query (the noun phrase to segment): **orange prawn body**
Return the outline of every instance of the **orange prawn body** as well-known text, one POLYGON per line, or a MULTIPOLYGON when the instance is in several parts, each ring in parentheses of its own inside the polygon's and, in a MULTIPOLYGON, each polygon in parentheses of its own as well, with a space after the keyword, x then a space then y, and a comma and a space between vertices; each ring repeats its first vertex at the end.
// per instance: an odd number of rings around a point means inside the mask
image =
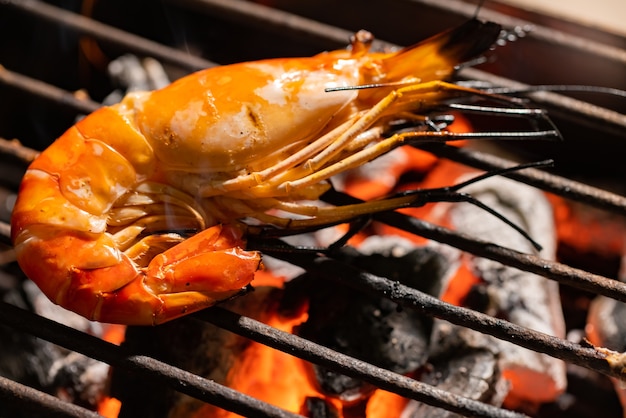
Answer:
MULTIPOLYGON (((328 178, 375 158, 402 142, 402 137, 387 138, 382 134, 393 120, 437 104, 464 89, 441 82, 453 73, 455 65, 489 47, 499 32, 499 26, 473 20, 462 26, 395 53, 373 53, 368 50, 370 40, 365 33, 358 33, 350 49, 324 53, 308 58, 276 59, 211 68, 183 78, 159 91, 130 93, 117 105, 101 108, 71 127, 34 161, 25 174, 12 217, 12 237, 20 266, 53 302, 95 321, 131 324, 157 324, 185 315, 236 295, 252 281, 261 259, 259 252, 245 250, 246 219, 285 228, 294 224, 293 216, 277 215, 275 209, 298 216, 302 225, 324 225, 356 215, 354 209, 323 209, 304 201, 316 200, 328 187, 328 178), (352 86, 377 85, 364 90, 352 86)), ((370 207, 366 210, 382 210, 386 208, 370 207)))

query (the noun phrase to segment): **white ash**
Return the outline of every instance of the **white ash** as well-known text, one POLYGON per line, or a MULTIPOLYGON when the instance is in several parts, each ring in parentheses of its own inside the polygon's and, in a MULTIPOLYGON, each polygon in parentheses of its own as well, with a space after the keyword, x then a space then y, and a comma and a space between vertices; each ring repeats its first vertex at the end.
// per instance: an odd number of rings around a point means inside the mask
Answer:
MULTIPOLYGON (((565 327, 557 283, 528 272, 505 266, 495 261, 472 257, 473 270, 485 283, 490 302, 488 314, 501 316, 515 324, 563 338, 565 333, 565 327)), ((526 230, 543 248, 539 255, 546 259, 555 260, 556 236, 552 209, 543 193, 533 188, 505 178, 497 177, 479 182, 463 190, 470 194, 526 230)), ((519 375, 525 376, 529 386, 516 388, 519 396, 535 396, 532 379, 541 379, 545 384, 545 399, 532 399, 540 402, 556 396, 564 390, 566 385, 565 362, 512 344, 497 340, 502 349, 501 364, 503 369, 515 370, 519 375)), ((464 203, 453 205, 449 211, 455 229, 471 236, 522 252, 531 253, 536 252, 529 241, 503 222, 473 205, 464 203)))
MULTIPOLYGON (((509 390, 509 383, 502 378, 498 359, 500 352, 494 338, 460 326, 454 325, 442 320, 435 320, 433 334, 430 348, 432 368, 425 373, 421 380, 436 387, 464 397, 497 406, 501 405, 509 390)), ((411 400, 400 417, 405 418, 430 417, 443 418, 461 417, 460 415, 449 411, 411 400)))
POLYGON ((162 88, 170 84, 170 80, 160 62, 152 58, 145 58, 141 60, 136 56, 132 54, 125 54, 110 62, 107 69, 112 82, 119 87, 108 95, 104 100, 102 104, 109 105, 116 104, 122 100, 126 93, 134 91, 149 91, 162 88))
POLYGON ((87 319, 71 311, 65 309, 51 302, 32 281, 24 281, 23 288, 29 299, 35 312, 41 316, 45 317, 72 328, 100 337, 103 333, 103 328, 102 324, 87 319))

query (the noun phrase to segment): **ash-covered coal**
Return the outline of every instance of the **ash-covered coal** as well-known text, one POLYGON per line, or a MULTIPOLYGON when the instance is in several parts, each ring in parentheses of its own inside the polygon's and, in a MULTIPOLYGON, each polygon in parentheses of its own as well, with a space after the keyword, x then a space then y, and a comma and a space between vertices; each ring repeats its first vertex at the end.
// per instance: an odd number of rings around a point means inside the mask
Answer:
MULTIPOLYGON (((304 274, 286 285, 287 300, 307 297, 309 302, 308 320, 298 327, 297 333, 301 336, 343 353, 395 372, 405 374, 414 371, 424 364, 427 358, 432 324, 432 320, 413 310, 403 310, 395 302, 374 296, 320 278, 318 274, 314 279, 304 274)), ((389 247, 379 253, 364 255, 352 249, 343 249, 337 257, 354 266, 378 275, 383 275, 401 283, 431 293, 438 293, 442 279, 448 269, 447 260, 438 253, 427 248, 416 248, 401 256, 395 256, 389 247)), ((329 396, 336 397, 347 403, 357 402, 370 395, 374 388, 365 383, 319 366, 312 366, 314 379, 321 392, 329 396)))
MULTIPOLYGON (((80 354, 65 349, 42 339, 17 331, 13 328, 0 325, 0 375, 17 382, 58 397, 64 400, 89 409, 95 410, 99 402, 105 394, 108 374, 108 365, 80 354)), ((4 301, 97 336, 102 335, 102 327, 83 318, 74 313, 63 309, 53 304, 41 292, 33 282, 26 280, 10 284, 10 289, 0 285, 0 297, 4 301)), ((0 417, 32 417, 31 413, 13 410, 11 405, 0 404, 0 417)))
POLYGON ((304 407, 302 413, 306 416, 310 418, 340 418, 341 414, 334 405, 328 402, 324 399, 317 397, 307 397, 305 401, 304 407))
MULTIPOLYGON (((501 405, 509 389, 509 385, 503 377, 499 364, 500 350, 493 337, 481 334, 475 331, 439 320, 435 320, 433 335, 431 342, 429 365, 422 374, 420 380, 424 382, 466 398, 480 401, 497 406, 501 405)), ((461 415, 446 410, 415 401, 410 401, 405 410, 403 416, 410 418, 426 417, 441 418, 455 418, 461 415)))
MULTIPOLYGON (((182 369, 224 385, 230 385, 229 374, 236 366, 252 342, 246 338, 209 323, 188 316, 156 327, 128 327, 123 347, 131 352, 152 357, 175 367, 182 369)), ((186 418, 190 416, 220 416, 224 411, 219 408, 192 397, 176 391, 166 382, 161 379, 147 379, 140 375, 128 372, 120 368, 112 368, 111 395, 123 402, 119 417, 172 418, 186 418)), ((224 303, 221 306, 265 323, 273 308, 282 294, 282 289, 262 287, 243 296, 224 303)))

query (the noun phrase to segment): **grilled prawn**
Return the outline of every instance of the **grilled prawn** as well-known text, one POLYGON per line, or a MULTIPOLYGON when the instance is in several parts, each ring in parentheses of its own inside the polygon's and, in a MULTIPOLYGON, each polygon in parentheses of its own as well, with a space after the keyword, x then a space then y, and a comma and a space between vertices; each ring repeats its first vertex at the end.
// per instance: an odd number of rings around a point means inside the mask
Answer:
POLYGON ((101 108, 71 127, 34 161, 24 176, 12 218, 12 237, 20 266, 53 302, 95 321, 130 324, 158 324, 198 310, 238 294, 252 281, 261 261, 259 252, 245 250, 247 226, 251 223, 287 228, 313 227, 341 222, 364 213, 396 208, 406 203, 410 196, 343 207, 322 208, 310 203, 329 188, 328 178, 380 156, 412 135, 435 136, 443 132, 385 134, 393 122, 414 118, 454 96, 477 93, 445 82, 457 64, 485 51, 499 35, 499 25, 472 20, 461 26, 395 53, 370 53, 371 36, 362 31, 355 36, 350 48, 305 58, 272 59, 207 69, 178 80, 160 91, 131 93, 115 106, 101 108))

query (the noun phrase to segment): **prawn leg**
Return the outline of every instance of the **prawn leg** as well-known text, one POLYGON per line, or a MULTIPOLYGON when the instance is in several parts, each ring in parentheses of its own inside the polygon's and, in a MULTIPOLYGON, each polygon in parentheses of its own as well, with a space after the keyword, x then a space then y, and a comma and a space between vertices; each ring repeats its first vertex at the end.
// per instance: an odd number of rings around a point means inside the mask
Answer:
MULTIPOLYGON (((116 254, 113 243, 105 234, 95 238, 90 234, 70 232, 45 239, 31 239, 15 247, 19 260, 26 256, 38 259, 39 263, 24 263, 24 270, 53 301, 92 320, 113 323, 156 325, 212 305, 219 301, 235 296, 251 281, 260 264, 260 253, 252 251, 245 251, 240 229, 233 226, 216 225, 197 234, 154 257, 145 268, 138 267, 125 253, 116 254), (61 260, 54 252, 54 248, 62 248, 69 255, 61 260), (109 266, 85 265, 85 260, 102 264, 107 258, 109 266)), ((37 231, 40 237, 46 237, 45 226, 37 231)))
MULTIPOLYGON (((356 118, 352 124, 346 127, 344 132, 336 136, 337 139, 329 143, 327 147, 297 167, 291 169, 252 189, 261 196, 273 189, 289 194, 293 190, 302 189, 319 183, 337 174, 359 166, 380 156, 411 139, 424 142, 444 142, 458 139, 454 133, 447 131, 420 131, 395 134, 387 138, 377 137, 370 139, 371 146, 359 146, 351 155, 335 161, 333 157, 352 146, 357 136, 367 132, 370 127, 376 124, 387 114, 399 114, 403 112, 416 112, 427 106, 431 108, 458 93, 473 97, 478 96, 493 98, 493 94, 439 80, 414 84, 393 90, 368 111, 356 118)), ((268 179, 264 172, 263 179, 268 179)))
MULTIPOLYGON (((288 194, 290 190, 306 187, 327 179, 340 172, 356 167, 381 155, 403 142, 406 135, 396 135, 374 144, 370 147, 360 147, 348 158, 333 162, 332 158, 350 146, 357 136, 366 132, 387 114, 404 112, 408 110, 419 111, 427 102, 429 107, 439 104, 444 98, 448 98, 455 93, 463 93, 474 96, 487 94, 478 90, 460 86, 450 83, 436 80, 430 82, 413 84, 393 90, 365 113, 354 118, 351 124, 345 126, 345 130, 324 148, 300 165, 284 172, 253 189, 262 195, 264 190, 274 189, 288 194)), ((370 142, 381 139, 378 136, 370 142)), ((422 133, 425 137, 429 133, 422 133)))
POLYGON ((260 252, 243 250, 245 245, 240 228, 230 225, 217 225, 202 231, 154 257, 146 268, 142 270, 143 280, 133 280, 126 286, 114 292, 103 295, 97 320, 105 322, 121 322, 128 323, 129 319, 135 317, 138 324, 159 324, 213 305, 218 302, 240 294, 253 279, 261 261, 260 252))

